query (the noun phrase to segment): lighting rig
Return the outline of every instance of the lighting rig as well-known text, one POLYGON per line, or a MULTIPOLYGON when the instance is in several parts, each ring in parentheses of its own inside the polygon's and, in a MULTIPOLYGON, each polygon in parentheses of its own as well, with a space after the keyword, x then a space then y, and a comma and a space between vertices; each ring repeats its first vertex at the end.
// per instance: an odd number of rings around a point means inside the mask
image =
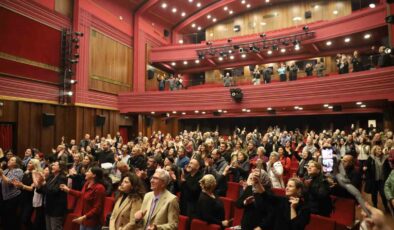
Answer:
POLYGON ((282 48, 287 48, 285 47, 293 46, 295 50, 299 50, 301 42, 309 39, 315 37, 315 31, 309 31, 309 26, 305 26, 302 28, 303 32, 299 33, 285 36, 272 38, 267 38, 267 35, 264 33, 260 34, 258 40, 241 43, 234 43, 233 40, 229 39, 227 44, 220 46, 214 46, 212 41, 206 41, 207 48, 197 50, 197 54, 199 59, 203 59, 206 57, 226 57, 230 54, 239 53, 245 53, 249 52, 254 53, 259 53, 265 50, 279 51, 282 48))
POLYGON ((78 50, 80 46, 79 44, 80 38, 84 34, 81 32, 74 32, 68 29, 62 30, 61 45, 61 78, 59 98, 59 104, 67 104, 71 103, 71 98, 73 95, 73 85, 78 82, 72 77, 75 75, 75 67, 77 63, 78 65, 80 54, 79 56, 78 50))

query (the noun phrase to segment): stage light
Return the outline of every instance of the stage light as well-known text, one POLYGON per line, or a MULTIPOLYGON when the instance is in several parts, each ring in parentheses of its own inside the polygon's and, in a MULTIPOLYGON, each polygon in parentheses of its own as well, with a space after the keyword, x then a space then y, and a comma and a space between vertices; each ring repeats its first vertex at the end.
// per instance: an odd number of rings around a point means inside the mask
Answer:
POLYGON ((246 58, 246 54, 242 54, 241 56, 242 58, 246 58))
POLYGON ((162 3, 161 7, 164 9, 168 6, 167 5, 166 3, 162 3))
POLYGON ((274 51, 279 49, 277 45, 275 43, 272 47, 273 52, 274 51))
POLYGON ((367 106, 364 104, 359 106, 362 108, 365 108, 367 106))
POLYGON ((76 84, 77 82, 77 80, 71 79, 70 82, 70 84, 76 84))
POLYGON ((323 106, 327 108, 328 106, 329 108, 329 104, 324 104, 323 106))
POLYGON ((73 37, 72 42, 77 43, 79 42, 79 38, 74 38, 73 37))
POLYGON ((75 58, 79 58, 81 56, 77 53, 75 53, 74 56, 75 58))
POLYGON ((265 33, 261 33, 263 34, 260 34, 260 37, 264 39, 266 38, 266 34, 265 33))
POLYGON ((309 31, 309 27, 306 25, 302 28, 304 32, 308 32, 309 31))
POLYGON ((156 113, 153 111, 150 113, 153 115, 156 113))
POLYGON ((369 6, 371 8, 375 8, 377 6, 373 3, 370 3, 369 6))
POLYGON ((267 52, 268 55, 271 55, 272 53, 271 49, 270 51, 269 49, 267 52))
POLYGON ((326 44, 327 46, 331 46, 332 44, 332 42, 331 41, 327 41, 326 44))
POLYGON ((391 54, 391 48, 385 48, 384 52, 387 54, 391 54))
POLYGON ((198 64, 200 63, 200 60, 196 59, 198 60, 195 60, 195 63, 198 64))
POLYGON ((206 45, 211 46, 212 44, 212 42, 211 41, 207 41, 206 44, 206 45))
POLYGON ((80 46, 77 44, 73 47, 76 49, 79 49, 80 46))
POLYGON ((73 64, 77 64, 79 62, 78 59, 68 59, 69 62, 73 64))
POLYGON ((234 44, 233 49, 236 50, 240 49, 240 46, 239 45, 235 45, 234 44))
POLYGON ((280 51, 281 53, 285 53, 286 51, 285 47, 284 49, 283 47, 280 51))
POLYGON ((73 92, 71 91, 68 91, 64 92, 65 97, 66 96, 71 96, 69 97, 73 96, 73 92))
POLYGON ((176 66, 176 63, 174 62, 171 63, 172 66, 176 66))
POLYGON ((355 103, 357 104, 355 105, 361 105, 363 103, 360 101, 355 103))
POLYGON ((365 34, 364 37, 364 39, 369 39, 371 36, 371 34, 365 34))
POLYGON ((228 43, 231 43, 232 41, 231 37, 230 39, 227 40, 228 43))
POLYGON ((75 32, 73 33, 77 36, 83 37, 84 33, 83 35, 83 32, 75 32))
POLYGON ((186 112, 182 112, 182 115, 186 115, 186 112))
POLYGON ((184 61, 183 64, 186 65, 189 63, 186 61, 184 61))

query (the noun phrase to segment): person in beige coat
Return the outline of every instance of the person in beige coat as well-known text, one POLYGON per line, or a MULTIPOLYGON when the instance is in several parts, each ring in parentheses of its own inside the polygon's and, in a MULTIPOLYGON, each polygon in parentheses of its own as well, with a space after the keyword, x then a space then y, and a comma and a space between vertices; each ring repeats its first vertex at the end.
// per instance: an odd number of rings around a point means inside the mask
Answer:
POLYGON ((169 174, 166 170, 162 169, 157 169, 152 177, 151 181, 151 186, 152 192, 145 194, 142 204, 141 209, 135 213, 135 219, 139 226, 138 230, 139 229, 150 230, 178 230, 179 214, 180 211, 178 202, 176 196, 169 192, 166 188, 170 180, 169 174))
POLYGON ((145 189, 142 181, 135 174, 129 173, 123 178, 121 185, 118 187, 120 194, 115 203, 110 219, 110 224, 109 229, 114 230, 132 230, 137 229, 137 227, 134 215, 141 207, 143 197, 145 193, 145 189))

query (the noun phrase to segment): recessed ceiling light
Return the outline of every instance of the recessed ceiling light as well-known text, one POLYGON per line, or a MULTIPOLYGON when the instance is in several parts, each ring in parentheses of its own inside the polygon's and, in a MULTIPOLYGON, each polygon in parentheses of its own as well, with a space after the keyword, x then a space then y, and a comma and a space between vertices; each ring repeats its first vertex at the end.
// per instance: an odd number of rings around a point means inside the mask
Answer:
POLYGON ((197 7, 201 7, 201 3, 199 1, 196 5, 197 7))
POLYGON ((177 12, 177 9, 176 8, 172 8, 172 12, 175 13, 177 12))
POLYGON ((333 106, 328 106, 329 109, 333 109, 333 106))
POLYGON ((325 104, 322 106, 326 107, 329 107, 329 104, 325 104))
POLYGON ((174 62, 171 63, 172 66, 176 66, 176 63, 174 62))
POLYGON ((227 113, 226 109, 225 111, 224 109, 223 113, 227 113))
POLYGON ((205 110, 204 112, 203 110, 202 114, 206 114, 205 110))
POLYGON ((361 105, 363 103, 360 101, 355 103, 357 104, 355 105, 361 105))
POLYGON ((269 111, 273 109, 270 107, 268 107, 267 110, 269 110, 269 111))
POLYGON ((207 18, 210 19, 211 17, 210 13, 208 16, 207 14, 207 18))
POLYGON ((201 27, 200 26, 196 29, 201 30, 201 27))
POLYGON ((234 13, 233 12, 231 9, 229 12, 230 15, 234 13))
POLYGON ((227 5, 226 7, 225 5, 224 10, 227 11, 228 9, 227 5))
POLYGON ((318 9, 319 7, 319 5, 315 5, 314 8, 314 9, 318 9))
POLYGON ((350 38, 346 38, 343 40, 347 43, 351 41, 351 39, 350 38))
POLYGON ((218 110, 219 113, 223 112, 223 110, 219 109, 218 110))
POLYGON ((332 44, 332 42, 331 41, 327 41, 326 44, 327 46, 331 46, 332 44))
POLYGON ((193 111, 196 113, 199 113, 199 111, 197 110, 193 111))
POLYGON ((247 109, 246 112, 248 112, 248 113, 252 111, 249 109, 247 109))
POLYGON ((261 27, 262 26, 264 26, 268 23, 264 22, 260 22, 261 27))
POLYGON ((186 112, 182 112, 182 115, 186 115, 186 112))
POLYGON ((122 21, 123 21, 123 16, 119 16, 119 20, 122 21))
POLYGON ((377 6, 373 3, 370 3, 369 6, 371 8, 375 8, 377 6))
POLYGON ((298 110, 303 110, 303 107, 299 107, 298 110))
POLYGON ((271 49, 270 51, 269 49, 267 52, 268 55, 271 55, 272 53, 271 49))
POLYGON ((293 48, 297 51, 300 50, 300 46, 298 45, 297 45, 293 48))
POLYGON ((364 104, 359 106, 362 108, 365 108, 367 106, 364 104))
POLYGON ((178 43, 183 44, 183 40, 182 39, 178 41, 180 42, 178 43))
POLYGON ((192 26, 192 28, 196 27, 196 24, 194 23, 190 26, 192 26))
POLYGON ((213 18, 212 21, 215 22, 218 20, 215 18, 213 18))
POLYGON ((152 115, 156 113, 154 112, 153 110, 151 113, 152 115))
POLYGON ((234 58, 233 54, 232 56, 231 54, 230 59, 233 60, 234 58))
POLYGON ((210 33, 210 37, 213 37, 213 33, 210 33))
POLYGON ((265 0, 266 3, 269 3, 271 1, 269 0, 265 0))
POLYGON ((338 10, 334 10, 333 13, 335 15, 337 15, 339 13, 338 10))
POLYGON ((185 11, 184 13, 183 11, 181 14, 182 17, 185 17, 186 15, 185 11))
POLYGON ((178 112, 176 111, 172 111, 173 114, 176 114, 178 112))
POLYGON ((247 2, 244 0, 242 0, 241 3, 244 4, 247 2))
POLYGON ((371 36, 371 34, 365 34, 364 37, 364 39, 369 39, 371 36))
POLYGON ((251 7, 251 4, 247 4, 246 7, 249 8, 251 7))
POLYGON ((194 1, 192 0, 187 0, 191 3, 194 1))
POLYGON ((299 106, 294 106, 294 109, 299 109, 299 106))
POLYGON ((188 61, 184 61, 183 64, 186 65, 188 64, 188 61))
POLYGON ((245 108, 241 110, 244 112, 246 112, 248 110, 245 108))
POLYGON ((223 57, 219 57, 218 59, 219 61, 223 61, 223 57))
POLYGON ((285 53, 286 51, 285 47, 284 49, 283 47, 280 51, 281 53, 285 53))
POLYGON ((242 54, 241 56, 242 58, 246 58, 246 54, 242 54))
POLYGON ((161 7, 165 9, 167 6, 167 4, 166 3, 162 3, 161 7))
POLYGON ((196 59, 198 60, 195 60, 195 63, 198 64, 200 63, 200 60, 196 59))

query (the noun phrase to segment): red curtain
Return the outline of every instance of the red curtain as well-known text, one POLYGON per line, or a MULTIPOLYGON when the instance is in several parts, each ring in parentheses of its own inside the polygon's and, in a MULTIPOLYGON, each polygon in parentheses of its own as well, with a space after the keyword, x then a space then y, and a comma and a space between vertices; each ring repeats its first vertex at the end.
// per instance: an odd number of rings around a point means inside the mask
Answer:
POLYGON ((128 127, 119 127, 119 131, 121 136, 122 136, 123 140, 123 144, 125 144, 129 141, 128 138, 128 127))
POLYGON ((12 148, 13 138, 13 126, 10 124, 0 124, 0 146, 3 150, 7 150, 12 148))

